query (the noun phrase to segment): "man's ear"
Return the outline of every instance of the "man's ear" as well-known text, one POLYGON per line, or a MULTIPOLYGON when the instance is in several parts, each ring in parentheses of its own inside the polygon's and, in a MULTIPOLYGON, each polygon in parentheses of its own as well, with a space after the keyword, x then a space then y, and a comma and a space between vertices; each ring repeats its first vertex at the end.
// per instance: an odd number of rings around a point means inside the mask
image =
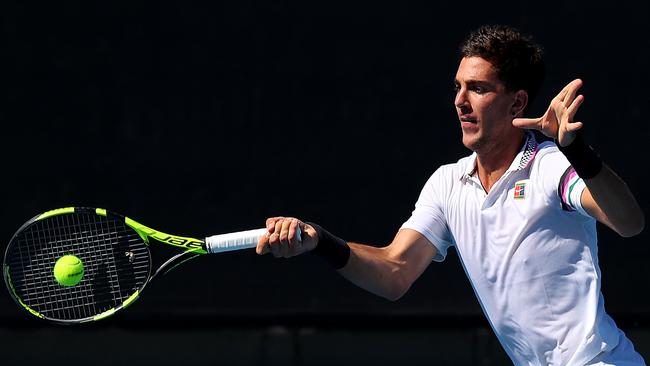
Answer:
POLYGON ((518 90, 514 95, 513 103, 511 109, 512 116, 516 118, 522 117, 525 109, 528 103, 528 93, 524 90, 518 90))

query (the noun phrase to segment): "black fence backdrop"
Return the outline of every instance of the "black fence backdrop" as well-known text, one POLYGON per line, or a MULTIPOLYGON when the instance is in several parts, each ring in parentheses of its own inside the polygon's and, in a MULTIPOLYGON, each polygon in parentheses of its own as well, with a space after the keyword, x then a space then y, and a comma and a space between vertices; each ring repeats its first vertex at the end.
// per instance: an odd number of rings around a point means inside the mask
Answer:
MULTIPOLYGON (((530 115, 542 114, 548 102, 569 80, 583 78, 585 101, 579 113, 587 139, 628 183, 647 213, 650 209, 647 164, 650 41, 647 28, 648 2, 424 2, 345 2, 237 1, 200 3, 163 1, 149 3, 76 1, 2 4, 2 135, 0 150, 3 172, 0 239, 5 247, 14 231, 31 216, 49 209, 74 205, 105 207, 169 233, 196 237, 263 226, 266 217, 286 214, 317 222, 347 240, 385 246, 410 214, 422 186, 434 169, 470 153, 462 146, 453 104, 453 79, 457 65, 457 47, 469 31, 484 23, 507 23, 533 35, 545 47, 548 70, 544 88, 530 115)), ((312 256, 278 260, 247 251, 200 258, 184 265, 149 287, 125 317, 151 319, 176 316, 309 318, 327 315, 419 316, 422 320, 458 316, 481 317, 481 310, 454 252, 443 264, 432 264, 404 298, 393 303, 359 290, 312 256)), ((608 311, 630 326, 650 317, 646 280, 650 277, 648 231, 632 238, 622 238, 601 226, 599 230, 603 290, 608 311)), ((31 324, 6 293, 0 297, 1 319, 18 327, 31 324)))

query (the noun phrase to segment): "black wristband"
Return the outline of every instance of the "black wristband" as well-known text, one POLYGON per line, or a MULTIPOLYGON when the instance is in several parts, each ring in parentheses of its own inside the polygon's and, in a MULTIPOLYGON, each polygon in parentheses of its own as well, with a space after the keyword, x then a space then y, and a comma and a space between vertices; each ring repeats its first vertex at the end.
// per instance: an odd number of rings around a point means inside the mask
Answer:
POLYGON ((333 235, 318 225, 310 222, 306 223, 310 225, 316 230, 319 239, 316 247, 310 252, 313 254, 322 258, 331 266, 336 269, 341 269, 347 264, 350 254, 350 249, 346 241, 333 235))
POLYGON ((563 147, 557 141, 557 145, 559 149, 565 156, 571 164, 580 178, 585 179, 589 179, 594 177, 602 170, 603 163, 599 155, 588 145, 584 141, 580 133, 577 133, 572 143, 567 146, 563 147))

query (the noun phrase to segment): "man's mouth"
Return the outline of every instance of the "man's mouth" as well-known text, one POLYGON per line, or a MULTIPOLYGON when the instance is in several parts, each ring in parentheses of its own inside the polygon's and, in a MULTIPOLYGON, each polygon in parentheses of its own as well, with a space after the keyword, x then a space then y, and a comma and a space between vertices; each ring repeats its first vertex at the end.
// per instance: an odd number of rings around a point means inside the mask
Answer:
POLYGON ((476 118, 467 116, 461 116, 460 119, 461 122, 467 122, 476 124, 477 122, 476 118))

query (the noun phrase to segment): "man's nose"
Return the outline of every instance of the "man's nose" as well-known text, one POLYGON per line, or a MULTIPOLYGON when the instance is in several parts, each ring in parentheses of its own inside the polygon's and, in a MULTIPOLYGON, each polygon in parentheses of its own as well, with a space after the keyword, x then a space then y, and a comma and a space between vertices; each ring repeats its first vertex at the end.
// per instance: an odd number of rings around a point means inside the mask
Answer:
POLYGON ((469 102, 467 98, 467 94, 465 90, 461 89, 457 91, 454 103, 456 107, 462 111, 467 111, 471 109, 469 105, 469 102))

